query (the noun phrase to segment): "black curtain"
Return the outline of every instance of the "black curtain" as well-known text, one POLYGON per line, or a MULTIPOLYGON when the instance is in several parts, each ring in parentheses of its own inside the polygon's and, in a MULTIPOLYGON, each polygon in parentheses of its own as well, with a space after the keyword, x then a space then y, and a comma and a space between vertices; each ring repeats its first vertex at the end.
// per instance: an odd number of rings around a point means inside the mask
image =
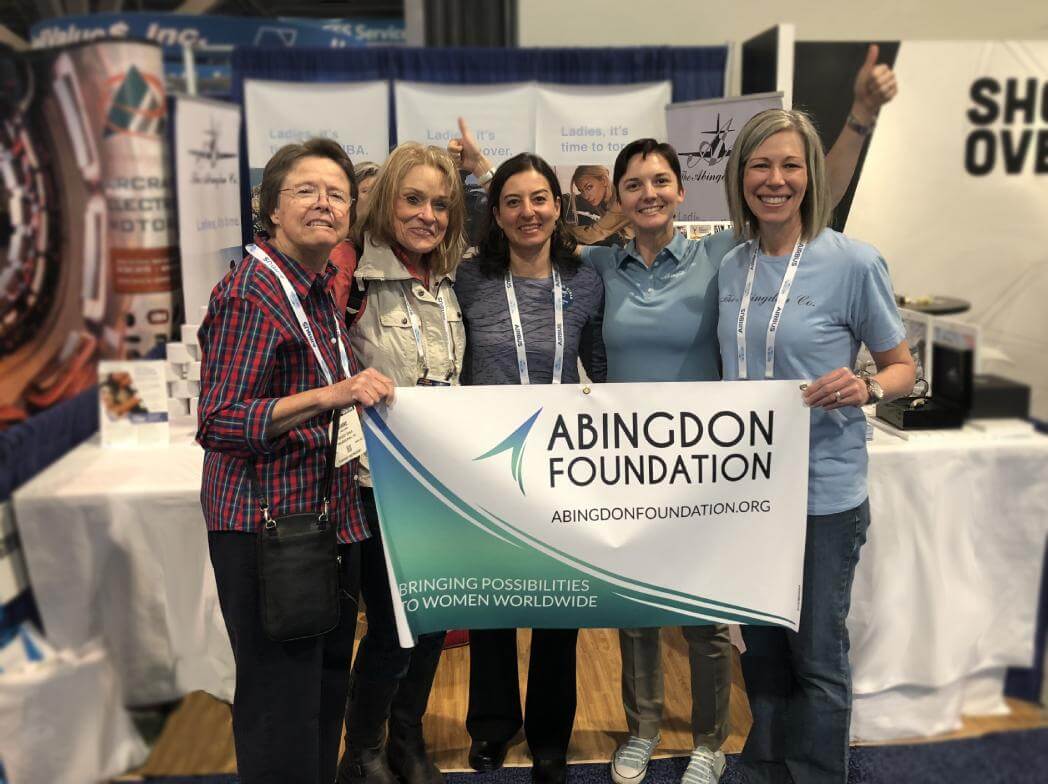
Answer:
POLYGON ((462 46, 517 46, 517 0, 424 0, 424 43, 429 47, 462 46))
POLYGON ((459 84, 484 84, 533 80, 561 84, 623 84, 670 80, 675 102, 722 96, 727 49, 723 46, 704 47, 651 47, 603 49, 557 48, 423 48, 395 47, 348 49, 295 49, 279 50, 237 47, 232 56, 232 100, 242 103, 244 79, 329 82, 393 79, 459 84))

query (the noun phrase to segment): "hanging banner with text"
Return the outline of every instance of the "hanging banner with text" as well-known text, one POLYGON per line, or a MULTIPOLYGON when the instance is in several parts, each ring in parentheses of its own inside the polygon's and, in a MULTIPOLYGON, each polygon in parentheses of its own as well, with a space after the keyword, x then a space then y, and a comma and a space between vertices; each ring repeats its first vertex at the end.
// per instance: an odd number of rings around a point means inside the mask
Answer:
POLYGON ((600 164, 611 167, 619 151, 632 140, 643 137, 666 138, 666 108, 671 99, 671 86, 669 81, 645 84, 608 86, 539 85, 537 89, 536 118, 536 153, 555 164, 600 164))
POLYGON ((0 302, 0 428, 73 397, 97 383, 97 360, 140 358, 174 338, 179 323, 179 260, 167 124, 169 120, 161 48, 138 41, 101 41, 27 54, 0 47, 0 72, 4 73, 5 105, 0 130, 0 302))
POLYGON ((872 136, 847 221, 846 233, 874 244, 889 263, 896 292, 912 297, 950 296, 970 301, 971 309, 961 318, 980 327, 985 365, 976 372, 995 373, 1032 386, 1031 417, 1048 419, 1048 245, 1048 40, 983 42, 903 41, 893 67, 903 90, 882 112, 872 136), (929 133, 928 118, 945 118, 942 126, 929 133), (933 208, 947 194, 949 209, 933 208))
POLYGON ((175 154, 183 295, 187 324, 199 323, 202 309, 207 305, 212 288, 230 268, 230 261, 238 261, 242 255, 240 244, 241 238, 239 156, 240 109, 238 105, 181 95, 175 102, 174 114, 176 147, 175 154))
POLYGON ((421 633, 454 628, 509 628, 640 627, 728 622, 779 625, 795 630, 799 619, 806 518, 809 417, 795 381, 730 382, 422 388, 400 388, 392 408, 367 410, 365 434, 402 645, 421 633))
POLYGON ((535 85, 530 83, 487 85, 450 85, 399 81, 394 83, 397 142, 414 141, 444 148, 450 140, 460 136, 457 118, 465 118, 487 158, 495 165, 519 153, 532 149, 535 105, 535 85))
POLYGON ((726 221, 730 219, 724 186, 727 162, 739 130, 756 114, 767 109, 783 107, 783 93, 767 93, 740 97, 697 101, 670 105, 666 110, 667 139, 677 151, 682 172, 682 183, 685 189, 685 200, 677 209, 677 221, 726 221))
POLYGON ((613 164, 620 150, 633 140, 645 137, 666 139, 666 107, 671 99, 671 87, 669 81, 635 85, 587 86, 539 85, 536 91, 536 152, 554 166, 564 195, 562 214, 565 223, 578 242, 585 245, 624 245, 631 237, 628 222, 618 206, 611 180, 613 164))
POLYGON ((312 137, 330 138, 341 144, 355 164, 365 160, 381 162, 387 157, 389 146, 388 87, 386 81, 344 83, 284 82, 247 80, 244 85, 244 99, 247 128, 248 156, 252 190, 261 182, 262 171, 272 154, 288 143, 300 143, 312 137))

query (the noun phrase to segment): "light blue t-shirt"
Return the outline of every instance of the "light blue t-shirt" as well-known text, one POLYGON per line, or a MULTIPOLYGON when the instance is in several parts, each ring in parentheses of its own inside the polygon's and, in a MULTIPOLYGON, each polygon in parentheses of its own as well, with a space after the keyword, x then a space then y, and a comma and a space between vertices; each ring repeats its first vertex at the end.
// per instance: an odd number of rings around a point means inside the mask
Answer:
MULTIPOLYGON (((861 342, 874 352, 891 349, 903 341, 906 334, 899 317, 885 261, 873 247, 826 228, 805 248, 781 318, 775 343, 774 378, 812 380, 840 367, 852 368, 861 342)), ((809 461, 808 513, 814 515, 834 514, 857 506, 867 497, 867 459, 864 415, 857 407, 847 406, 828 413, 820 408, 812 409, 809 461)), ((790 256, 758 258, 746 330, 746 353, 749 378, 764 378, 767 329, 790 256)), ((725 256, 719 273, 720 313, 718 330, 725 381, 738 379, 736 324, 754 242, 746 242, 725 256)))
POLYGON ((603 333, 607 354, 608 382, 719 380, 720 376, 716 333, 717 313, 717 272, 722 258, 736 244, 731 231, 721 231, 700 241, 688 240, 676 233, 670 242, 656 257, 650 268, 645 265, 632 240, 624 247, 582 247, 582 256, 602 277, 605 289, 605 311, 603 333))

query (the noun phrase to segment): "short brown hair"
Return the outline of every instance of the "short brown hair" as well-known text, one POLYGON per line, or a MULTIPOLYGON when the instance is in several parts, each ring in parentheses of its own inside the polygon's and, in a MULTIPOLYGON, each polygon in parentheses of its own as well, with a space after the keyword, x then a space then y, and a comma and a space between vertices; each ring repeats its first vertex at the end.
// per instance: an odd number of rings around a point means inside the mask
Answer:
POLYGON ((660 142, 653 138, 642 138, 633 141, 628 144, 620 151, 615 160, 613 172, 613 182, 616 195, 618 195, 619 186, 625 174, 632 157, 640 155, 642 160, 653 154, 659 155, 671 169, 677 180, 678 191, 683 190, 683 180, 679 157, 674 147, 667 142, 660 142))
POLYGON ((275 230, 270 217, 277 207, 281 189, 288 174, 300 160, 309 157, 317 157, 326 158, 335 162, 346 175, 350 186, 350 196, 351 200, 349 214, 350 226, 355 222, 356 215, 357 183, 352 162, 345 150, 335 141, 325 138, 311 138, 304 142, 289 144, 282 147, 271 157, 264 169, 259 189, 259 220, 266 231, 272 234, 275 230))
POLYGON ((373 245, 395 246, 396 242, 393 216, 401 184, 412 168, 422 165, 430 166, 440 172, 449 191, 448 225, 444 238, 429 256, 429 268, 438 275, 450 273, 460 261, 465 245, 464 229, 465 215, 465 201, 463 187, 457 167, 445 150, 435 146, 425 146, 415 142, 407 142, 397 146, 379 169, 375 183, 369 193, 368 207, 360 223, 354 225, 352 233, 358 246, 363 248, 365 234, 373 245))

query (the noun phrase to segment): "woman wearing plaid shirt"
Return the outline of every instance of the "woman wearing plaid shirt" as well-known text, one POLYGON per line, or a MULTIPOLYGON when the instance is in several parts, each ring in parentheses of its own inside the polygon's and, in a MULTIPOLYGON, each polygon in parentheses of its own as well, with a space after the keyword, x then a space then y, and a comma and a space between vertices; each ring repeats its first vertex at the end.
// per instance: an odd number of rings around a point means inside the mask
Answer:
MULTIPOLYGON (((250 488, 248 461, 252 461, 274 516, 319 509, 332 410, 357 404, 367 406, 393 398, 393 381, 372 368, 358 372, 341 319, 326 288, 335 270, 328 260, 330 250, 348 234, 356 190, 351 162, 337 142, 317 139, 281 148, 266 165, 260 190, 260 213, 271 240, 261 243, 214 288, 199 336, 202 358, 198 440, 205 450, 201 499, 219 596, 236 663, 233 726, 240 782, 331 784, 334 779, 356 620, 355 590, 343 590, 341 624, 326 635, 289 642, 268 639, 260 623, 256 529, 262 514, 250 488), (303 312, 315 337, 323 369, 299 322, 303 312), (293 303, 266 257, 292 286, 298 302, 293 303), (344 368, 337 341, 342 340, 349 366, 344 368)), ((355 585, 354 548, 369 535, 355 482, 356 460, 334 471, 330 516, 338 530, 343 587, 355 585)))

